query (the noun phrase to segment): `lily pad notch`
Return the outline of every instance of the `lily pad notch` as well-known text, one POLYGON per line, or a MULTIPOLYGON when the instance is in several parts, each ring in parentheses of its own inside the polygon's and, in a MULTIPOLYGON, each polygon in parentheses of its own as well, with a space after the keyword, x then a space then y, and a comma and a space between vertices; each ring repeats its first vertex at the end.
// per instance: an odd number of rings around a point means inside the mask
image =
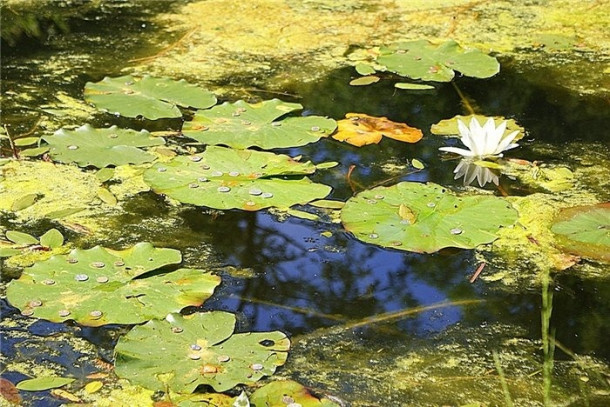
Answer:
POLYGON ((143 325, 134 327, 129 333, 120 338, 115 350, 117 375, 134 383, 150 389, 164 391, 168 388, 179 393, 191 393, 200 385, 208 385, 218 392, 224 392, 240 384, 252 384, 265 376, 272 375, 278 367, 283 365, 287 360, 290 341, 283 332, 262 332, 234 333, 236 318, 234 314, 221 311, 213 311, 183 316, 175 313, 170 314, 163 320, 152 320, 143 325))
POLYGON ((239 150, 217 146, 208 146, 203 153, 186 156, 178 156, 166 163, 157 163, 144 173, 144 180, 154 192, 165 195, 184 203, 220 209, 239 209, 249 211, 255 211, 269 207, 287 208, 296 204, 305 204, 311 201, 324 198, 330 193, 331 187, 313 182, 306 176, 315 172, 316 166, 310 162, 301 163, 286 155, 250 150, 239 150))
MULTIPOLYGON (((389 46, 381 47, 373 65, 361 63, 356 66, 357 72, 363 75, 368 75, 376 71, 387 71, 416 80, 440 82, 449 82, 454 78, 456 70, 465 76, 480 78, 490 78, 499 72, 500 65, 496 58, 488 55, 475 48, 463 48, 455 40, 449 40, 441 44, 434 44, 425 39, 402 42, 389 46)), ((416 84, 401 84, 397 88, 424 90, 432 88, 428 85, 416 84)))
POLYGON ((182 130, 183 135, 208 145, 222 145, 238 149, 244 149, 250 147, 257 147, 264 149, 296 147, 315 142, 321 138, 329 135, 335 131, 337 124, 334 120, 319 116, 290 117, 281 118, 290 113, 304 108, 299 103, 288 103, 277 99, 273 99, 254 104, 250 104, 241 100, 234 103, 226 102, 207 110, 201 110, 196 113, 193 120, 185 123, 182 130))
POLYGON ((341 220, 346 230, 362 241, 385 247, 421 253, 432 253, 447 247, 471 249, 479 245, 489 243, 498 238, 497 232, 500 228, 511 226, 517 219, 517 212, 508 201, 501 198, 485 195, 469 195, 459 196, 439 185, 430 183, 403 182, 390 187, 380 187, 364 191, 349 199, 341 212, 341 220))
POLYGON ((149 76, 145 76, 140 79, 128 75, 114 78, 107 77, 96 83, 88 82, 85 87, 84 97, 87 102, 93 104, 99 109, 110 113, 127 117, 142 117, 153 120, 161 118, 178 118, 183 115, 177 106, 188 107, 199 109, 205 109, 217 104, 217 99, 213 93, 187 82, 183 79, 178 81, 167 78, 157 78, 149 76))
POLYGON ((179 264, 182 260, 180 252, 174 249, 158 248, 143 242, 124 250, 116 251, 97 246, 89 250, 75 249, 66 255, 56 255, 47 260, 35 263, 32 267, 26 268, 20 278, 9 283, 7 290, 7 299, 14 306, 20 309, 22 315, 58 322, 72 320, 84 326, 100 326, 108 324, 139 324, 154 318, 163 318, 169 313, 179 311, 188 306, 199 306, 212 295, 221 278, 205 270, 184 268, 153 275, 146 274, 166 266, 179 264))

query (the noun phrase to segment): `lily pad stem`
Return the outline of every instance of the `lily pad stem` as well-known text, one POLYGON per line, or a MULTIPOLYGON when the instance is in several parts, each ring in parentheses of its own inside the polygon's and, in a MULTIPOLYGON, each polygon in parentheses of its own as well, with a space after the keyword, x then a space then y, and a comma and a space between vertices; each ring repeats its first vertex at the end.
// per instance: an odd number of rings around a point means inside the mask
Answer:
POLYGON ((10 134, 6 125, 3 125, 4 128, 9 141, 10 146, 12 151, 13 157, 18 160, 19 159, 19 155, 15 145, 12 137, 10 134))
POLYGON ((451 82, 453 86, 461 100, 464 106, 470 115, 474 115, 476 113, 475 112, 468 100, 455 83, 453 80, 452 82, 451 82))

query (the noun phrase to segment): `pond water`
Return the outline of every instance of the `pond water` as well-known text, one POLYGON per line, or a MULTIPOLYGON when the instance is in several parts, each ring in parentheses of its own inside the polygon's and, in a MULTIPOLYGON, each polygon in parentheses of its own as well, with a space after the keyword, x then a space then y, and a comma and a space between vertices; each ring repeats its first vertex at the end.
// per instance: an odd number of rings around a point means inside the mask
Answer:
MULTIPOLYGON (((10 213, 0 213, 0 224, 7 230, 18 230, 39 236, 51 227, 59 228, 75 246, 123 248, 141 241, 182 250, 185 267, 212 268, 223 280, 217 291, 201 308, 187 308, 185 313, 220 310, 236 313, 238 332, 281 330, 294 341, 287 365, 278 371, 278 376, 298 380, 319 395, 332 395, 347 405, 374 406, 403 405, 507 405, 492 352, 500 353, 514 405, 544 405, 542 341, 548 319, 557 344, 551 398, 562 405, 602 406, 610 404, 608 335, 610 330, 610 283, 607 265, 584 261, 597 277, 569 269, 554 276, 548 296, 540 282, 512 285, 481 279, 468 282, 482 260, 474 250, 445 249, 433 254, 420 254, 379 247, 359 241, 326 215, 319 221, 299 219, 274 211, 213 211, 193 206, 172 207, 154 192, 143 192, 122 202, 124 212, 106 221, 105 235, 83 235, 52 219, 18 223, 10 213), (541 313, 544 301, 552 301, 552 315, 541 313)), ((436 86, 433 91, 409 93, 395 89, 391 80, 360 88, 347 85, 355 75, 352 67, 336 70, 316 82, 288 82, 279 97, 276 90, 251 93, 248 100, 279 98, 304 105, 304 115, 322 115, 338 120, 351 111, 385 117, 424 130, 424 140, 413 145, 386 139, 379 144, 359 148, 327 139, 301 147, 273 150, 315 162, 338 161, 334 169, 317 171, 311 180, 332 186, 331 199, 344 201, 363 189, 405 181, 432 182, 457 190, 467 189, 452 173, 458 161, 442 159, 438 149, 448 140, 430 133, 430 125, 464 112, 458 90, 475 102, 480 114, 513 117, 528 133, 510 157, 576 168, 597 154, 609 163, 608 102, 601 97, 580 95, 542 83, 518 70, 510 59, 500 59, 501 73, 488 80, 462 78, 436 86), (426 165, 420 172, 407 164, 413 158, 426 165)), ((57 108, 55 95, 62 93, 80 100, 85 83, 123 74, 131 58, 155 54, 158 43, 181 36, 155 24, 154 15, 184 2, 115 2, 104 2, 71 15, 59 3, 47 12, 65 13, 66 32, 49 20, 41 18, 42 38, 18 38, 14 46, 2 42, 3 122, 13 134, 26 133, 49 111, 57 108)), ((75 377, 80 387, 106 363, 113 363, 113 348, 130 327, 117 326, 91 328, 29 319, 2 299, 2 377, 15 383, 37 372, 31 366, 44 365, 59 375, 75 377)), ((53 117, 50 123, 108 125, 153 130, 179 130, 181 120, 140 121, 100 114, 75 118, 67 111, 53 117)), ((493 195, 526 196, 542 190, 503 175, 499 189, 492 184, 483 188, 493 195)), ((68 402, 47 392, 21 392, 24 405, 51 406, 68 402)), ((256 78, 241 77, 222 80, 217 84, 237 94, 256 78)), ((593 179, 584 181, 600 200, 608 200, 607 181, 593 179)), ((3 287, 20 272, 13 268, 3 274, 3 287)), ((489 263, 481 275, 501 271, 489 263)), ((523 273, 529 261, 523 258, 524 267, 507 272, 523 273)), ((8 156, 10 151, 2 139, 2 154, 8 156)), ((37 128, 34 135, 43 135, 45 129, 37 128)))

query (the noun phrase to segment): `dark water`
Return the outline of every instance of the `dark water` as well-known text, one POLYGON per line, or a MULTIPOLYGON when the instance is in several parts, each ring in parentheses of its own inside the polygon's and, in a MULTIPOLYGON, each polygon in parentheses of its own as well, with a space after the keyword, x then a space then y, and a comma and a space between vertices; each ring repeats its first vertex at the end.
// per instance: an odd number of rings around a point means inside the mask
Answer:
MULTIPOLYGON (((290 218, 283 221, 265 211, 254 213, 230 211, 215 217, 200 208, 186 207, 178 213, 181 230, 160 230, 155 234, 139 229, 143 222, 168 213, 161 198, 147 192, 125 204, 133 212, 119 221, 125 233, 168 247, 181 247, 187 259, 202 246, 213 248, 217 264, 251 269, 253 277, 243 278, 221 271, 223 282, 215 294, 202 308, 206 310, 227 310, 237 313, 240 330, 282 330, 293 337, 350 320, 357 320, 388 312, 449 301, 480 299, 484 302, 466 306, 450 306, 422 313, 392 324, 395 335, 423 338, 459 323, 469 328, 499 322, 526 329, 528 339, 540 339, 540 292, 535 288, 512 292, 495 289, 492 283, 467 281, 477 266, 472 251, 447 249, 432 255, 415 254, 363 244, 346 233, 336 224, 290 218), (320 235, 330 230, 330 238, 320 235)), ((453 180, 454 161, 442 161, 437 148, 447 141, 428 132, 431 124, 463 112, 460 99, 452 84, 438 84, 433 92, 409 93, 394 89, 392 80, 361 88, 347 85, 354 72, 344 68, 313 84, 294 84, 286 89, 306 108, 306 114, 319 114, 339 119, 349 112, 360 112, 405 123, 424 130, 424 140, 414 146, 385 139, 379 145, 357 148, 329 140, 298 148, 277 151, 294 155, 301 154, 315 162, 338 161, 340 166, 331 170, 318 171, 313 180, 333 186, 332 199, 346 200, 356 192, 347 180, 349 166, 355 166, 350 178, 363 189, 382 182, 427 181, 459 188, 462 182, 453 180), (427 165, 423 172, 399 174, 391 180, 380 165, 392 157, 397 165, 415 157, 427 165)), ((146 7, 128 7, 118 1, 67 19, 71 31, 43 39, 21 39, 14 48, 2 43, 2 65, 3 95, 8 89, 19 93, 31 86, 33 99, 30 105, 4 104, 2 121, 16 133, 27 130, 37 119, 36 106, 44 103, 60 90, 80 99, 84 82, 118 74, 130 58, 147 54, 149 47, 163 35, 147 20, 160 9, 175 6, 175 2, 146 2, 146 7), (92 54, 81 65, 70 66, 63 75, 55 77, 39 70, 37 61, 63 53, 92 54)), ((570 157, 538 157, 530 150, 534 142, 562 144, 596 142, 608 145, 610 138, 607 127, 609 117, 606 101, 539 86, 511 68, 511 61, 502 61, 503 73, 489 80, 456 79, 457 87, 477 104, 479 114, 513 117, 527 129, 527 136, 509 156, 559 162, 570 157)), ((558 341, 576 353, 593 355, 610 362, 607 340, 610 328, 610 281, 590 281, 568 272, 556 277, 552 324, 558 341)), ((118 327, 92 329, 42 322, 20 329, 40 338, 64 332, 81 337, 97 345, 101 359, 110 360, 117 335, 126 329, 118 327)), ((10 339, 13 328, 3 332, 2 353, 9 359, 38 362, 44 355, 24 352, 18 340, 10 339)), ((106 120, 114 124, 146 127, 179 128, 180 122, 145 123, 99 116, 91 122, 102 126, 106 120)), ((15 309, 3 302, 2 319, 24 321, 15 309)), ((54 405, 43 395, 30 395, 33 405, 54 405)), ((70 366, 74 354, 60 351, 60 365, 70 366)), ((3 376, 14 382, 24 378, 13 372, 3 372, 3 376)), ((516 187, 513 180, 501 179, 506 191, 516 187)), ((81 377, 95 368, 85 364, 80 370, 81 377)), ((558 349, 556 358, 568 358, 558 349)), ((104 244, 128 243, 118 239, 104 244)), ((10 228, 6 217, 0 220, 10 228)), ((43 230, 47 225, 32 225, 43 230)))

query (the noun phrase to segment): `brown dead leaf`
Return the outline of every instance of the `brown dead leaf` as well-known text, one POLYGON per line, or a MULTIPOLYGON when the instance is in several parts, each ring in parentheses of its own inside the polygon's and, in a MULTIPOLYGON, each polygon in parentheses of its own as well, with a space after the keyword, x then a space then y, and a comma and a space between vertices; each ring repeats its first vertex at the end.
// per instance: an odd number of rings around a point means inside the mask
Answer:
POLYGON ((338 127, 337 131, 332 137, 337 140, 345 142, 359 147, 365 145, 379 143, 383 136, 391 138, 400 141, 414 143, 418 141, 422 138, 423 134, 419 129, 413 128, 403 123, 399 123, 388 120, 386 117, 375 117, 359 113, 346 113, 346 119, 338 120, 338 127))
POLYGON ((60 389, 54 389, 51 391, 51 395, 58 398, 70 401, 76 403, 81 402, 81 399, 77 396, 67 391, 60 389))
POLYGON ((10 403, 16 405, 20 405, 21 401, 21 398, 18 390, 13 383, 6 379, 0 377, 0 396, 10 403))

